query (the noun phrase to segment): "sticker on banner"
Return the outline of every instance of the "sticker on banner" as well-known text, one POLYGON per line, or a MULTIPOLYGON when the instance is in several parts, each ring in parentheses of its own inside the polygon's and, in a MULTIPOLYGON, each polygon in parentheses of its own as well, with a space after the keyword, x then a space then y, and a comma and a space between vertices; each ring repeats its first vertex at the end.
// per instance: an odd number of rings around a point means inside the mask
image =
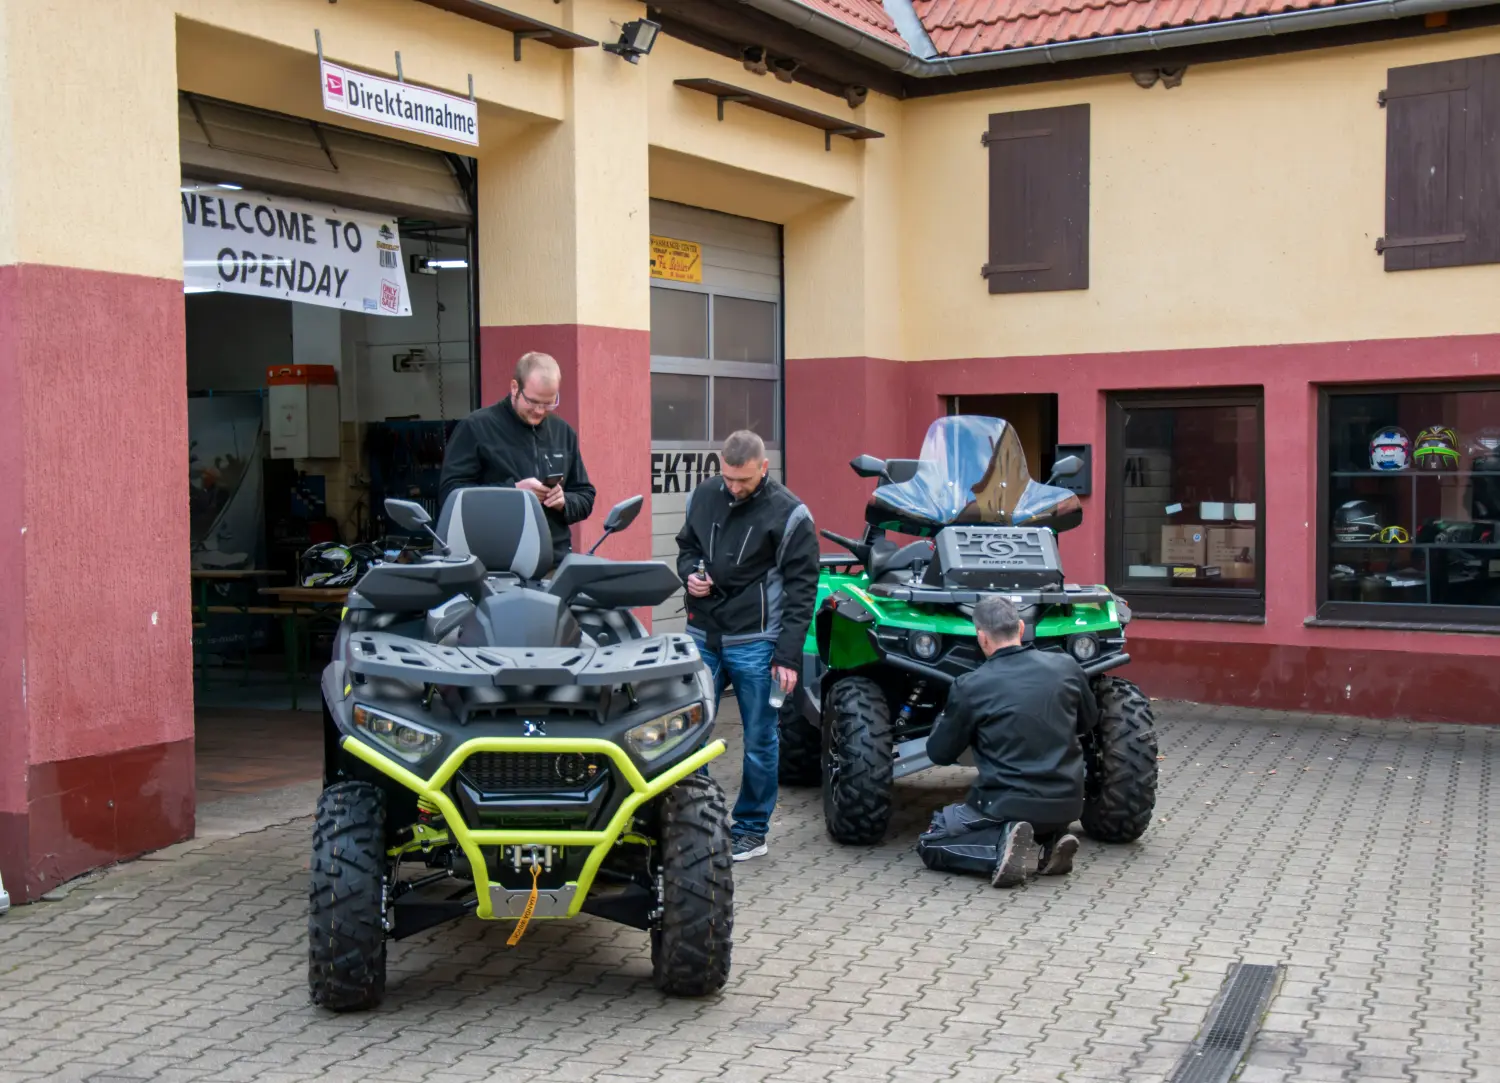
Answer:
POLYGON ((187 183, 180 190, 184 243, 184 289, 188 292, 221 291, 303 302, 321 306, 399 316, 411 314, 395 218, 216 185, 187 183))

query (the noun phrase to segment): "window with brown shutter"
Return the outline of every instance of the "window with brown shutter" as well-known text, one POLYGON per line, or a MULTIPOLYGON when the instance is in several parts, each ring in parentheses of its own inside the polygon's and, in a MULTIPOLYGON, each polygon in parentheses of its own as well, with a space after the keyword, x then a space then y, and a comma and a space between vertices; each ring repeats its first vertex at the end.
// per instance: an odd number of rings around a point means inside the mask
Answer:
POLYGON ((1380 101, 1387 111, 1386 233, 1376 244, 1388 271, 1419 269, 1500 262, 1500 54, 1391 69, 1380 101))
POLYGON ((1089 260, 1089 105, 992 114, 982 141, 989 151, 989 261, 982 270, 991 294, 1087 289, 1089 260))

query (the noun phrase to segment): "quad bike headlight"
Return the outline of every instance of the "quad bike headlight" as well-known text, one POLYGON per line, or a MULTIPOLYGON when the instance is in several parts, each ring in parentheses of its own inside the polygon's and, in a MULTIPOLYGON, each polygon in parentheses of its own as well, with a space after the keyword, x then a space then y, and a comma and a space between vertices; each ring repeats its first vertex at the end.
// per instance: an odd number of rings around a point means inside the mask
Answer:
POLYGON ((931 661, 937 658, 940 652, 941 644, 939 637, 931 632, 919 631, 911 634, 908 639, 908 649, 913 656, 923 661, 931 661))
POLYGON ((670 713, 659 716, 626 731, 626 739, 638 755, 648 761, 654 761, 680 745, 695 731, 700 727, 707 717, 707 712, 701 702, 670 713))
POLYGON ((424 726, 357 704, 353 712, 354 725, 361 733, 380 746, 409 763, 417 763, 433 753, 442 743, 442 735, 424 726))
POLYGON ((1067 649, 1078 663, 1088 663, 1098 656, 1100 649, 1099 641, 1091 634, 1080 634, 1068 638, 1067 649))

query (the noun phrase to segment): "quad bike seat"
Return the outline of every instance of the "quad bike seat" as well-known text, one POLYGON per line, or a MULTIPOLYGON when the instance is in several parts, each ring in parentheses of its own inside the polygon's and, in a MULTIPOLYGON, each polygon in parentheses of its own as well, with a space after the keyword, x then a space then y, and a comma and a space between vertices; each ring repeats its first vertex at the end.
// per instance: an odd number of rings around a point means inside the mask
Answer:
POLYGON ((471 487, 456 490, 450 494, 440 514, 437 531, 450 548, 452 557, 475 555, 491 574, 509 572, 525 583, 542 579, 552 569, 552 542, 540 501, 532 492, 510 488, 471 487))

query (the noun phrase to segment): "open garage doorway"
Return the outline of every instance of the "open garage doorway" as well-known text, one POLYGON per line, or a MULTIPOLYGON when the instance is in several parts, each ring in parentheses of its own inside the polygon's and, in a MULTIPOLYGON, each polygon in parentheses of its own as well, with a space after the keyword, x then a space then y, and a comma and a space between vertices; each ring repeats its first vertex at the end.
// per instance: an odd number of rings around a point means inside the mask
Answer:
POLYGON ((297 118, 183 94, 180 113, 191 525, 190 579, 193 597, 196 776, 199 808, 321 781, 323 745, 319 677, 328 659, 348 590, 371 563, 423 551, 428 542, 407 536, 383 514, 386 496, 418 500, 436 514, 442 460, 452 428, 477 405, 473 160, 297 118))
POLYGON ((988 416, 1001 418, 1011 423, 1020 439, 1025 453, 1029 473, 1033 479, 1044 480, 1049 477, 1055 460, 1058 428, 1058 398, 1056 394, 1039 393, 949 396, 946 403, 946 413, 988 416))

